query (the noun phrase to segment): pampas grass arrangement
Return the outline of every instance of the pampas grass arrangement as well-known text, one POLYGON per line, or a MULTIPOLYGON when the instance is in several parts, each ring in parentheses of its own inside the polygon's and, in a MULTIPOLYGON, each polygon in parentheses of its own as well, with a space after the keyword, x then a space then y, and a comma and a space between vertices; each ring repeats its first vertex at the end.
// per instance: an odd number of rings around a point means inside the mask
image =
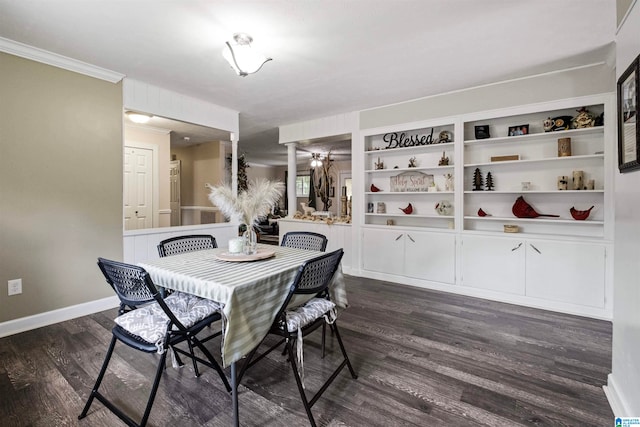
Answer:
POLYGON ((266 217, 282 195, 284 191, 284 183, 277 181, 271 181, 264 179, 249 181, 247 190, 242 192, 238 195, 234 194, 231 188, 226 185, 215 186, 207 185, 210 191, 209 199, 213 205, 217 206, 224 215, 231 219, 250 226, 256 224, 260 218, 266 217))

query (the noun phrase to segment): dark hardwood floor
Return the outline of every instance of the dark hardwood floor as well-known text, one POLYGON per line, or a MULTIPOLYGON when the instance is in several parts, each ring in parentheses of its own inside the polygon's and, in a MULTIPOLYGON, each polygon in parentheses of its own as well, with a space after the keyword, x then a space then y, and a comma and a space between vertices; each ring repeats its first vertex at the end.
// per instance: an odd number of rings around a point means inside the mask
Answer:
MULTIPOLYGON (((602 389, 611 364, 611 323, 607 322, 346 276, 350 305, 338 319, 342 336, 359 378, 353 381, 345 369, 312 409, 319 426, 612 426, 613 416, 602 389)), ((115 426, 124 425, 96 400, 85 420, 77 420, 102 363, 116 310, 107 311, 0 339, 0 426, 115 426)), ((194 378, 190 363, 181 369, 166 368, 148 425, 159 426, 231 426, 231 401, 214 371, 202 367, 200 379, 194 378)), ((287 361, 276 351, 247 372, 240 390, 240 413, 242 426, 307 426, 308 422, 287 361)), ((117 398, 135 420, 140 418, 154 372, 155 356, 145 355, 119 344, 102 387, 104 394, 117 398)), ((328 355, 323 361, 319 356, 320 333, 305 339, 305 380, 308 390, 316 390, 320 375, 326 377, 339 352, 334 339, 328 339, 328 355)), ((206 344, 215 351, 220 342, 214 341, 206 344)))

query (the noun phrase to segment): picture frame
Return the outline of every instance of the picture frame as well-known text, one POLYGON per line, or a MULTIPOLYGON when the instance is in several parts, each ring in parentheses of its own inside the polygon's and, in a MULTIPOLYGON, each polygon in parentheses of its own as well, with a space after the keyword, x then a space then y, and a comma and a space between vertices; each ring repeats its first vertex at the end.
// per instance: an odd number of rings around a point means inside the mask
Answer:
POLYGON ((333 186, 331 186, 329 190, 329 196, 330 198, 334 198, 335 196, 335 187, 333 186))
POLYGON ((485 139, 490 138, 490 134, 489 125, 478 125, 474 127, 475 134, 475 138, 478 139, 485 139))
POLYGON ((529 134, 529 124, 522 124, 524 125, 510 126, 508 129, 508 136, 520 136, 529 134))
POLYGON ((640 103, 640 54, 620 76, 617 82, 618 142, 618 165, 620 173, 624 173, 640 169, 640 129, 638 121, 638 110, 640 103))

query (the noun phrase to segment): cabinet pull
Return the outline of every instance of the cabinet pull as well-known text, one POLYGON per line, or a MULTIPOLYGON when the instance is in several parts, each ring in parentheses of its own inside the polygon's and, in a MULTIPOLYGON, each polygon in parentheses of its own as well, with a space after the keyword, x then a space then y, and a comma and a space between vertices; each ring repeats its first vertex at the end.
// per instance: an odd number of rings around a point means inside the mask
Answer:
POLYGON ((397 241, 398 240, 404 235, 402 234, 400 234, 395 240, 397 241))
POLYGON ((512 248, 512 251, 518 250, 522 245, 522 242, 520 242, 517 246, 512 248))
POLYGON ((537 253, 541 254, 541 251, 536 248, 533 244, 530 244, 530 245, 537 253))
POLYGON ((406 236, 412 241, 410 242, 414 242, 415 244, 415 240, 409 235, 406 236))

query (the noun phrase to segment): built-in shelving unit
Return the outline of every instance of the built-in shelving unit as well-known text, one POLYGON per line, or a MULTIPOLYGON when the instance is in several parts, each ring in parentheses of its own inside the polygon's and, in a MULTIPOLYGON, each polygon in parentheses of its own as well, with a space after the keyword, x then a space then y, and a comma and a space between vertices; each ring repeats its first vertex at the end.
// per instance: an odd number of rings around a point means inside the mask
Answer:
POLYGON ((435 206, 444 201, 453 205, 454 196, 453 185, 455 174, 454 156, 455 146, 454 123, 437 124, 410 129, 391 129, 387 132, 365 136, 365 217, 365 224, 415 227, 439 229, 454 229, 455 214, 439 215, 435 206), (410 184, 406 191, 392 191, 391 179, 400 175, 407 175, 411 181, 411 175, 420 177, 426 175, 428 180, 432 180, 434 185, 429 188, 415 189, 410 184), (412 211, 409 215, 402 211, 411 204, 412 211), (449 142, 441 142, 441 136, 447 134, 449 142), (448 164, 441 165, 443 157, 448 160, 448 164), (371 191, 373 186, 380 191, 371 191), (412 160, 414 165, 408 166, 412 160))
POLYGON ((613 234, 613 180, 616 141, 613 94, 603 94, 514 107, 362 131, 362 178, 364 202, 360 216, 362 271, 365 276, 577 314, 606 318, 611 316, 612 258, 607 256, 613 234), (575 117, 583 106, 600 120, 591 127, 544 131, 544 120, 566 116, 575 117), (402 174, 431 175, 436 188, 410 188, 416 191, 399 191, 396 177, 402 174), (517 217, 512 208, 519 196, 538 213, 556 216, 517 217), (587 210, 592 206, 591 214, 583 220, 574 219, 570 209, 587 210), (558 141, 570 137, 571 153, 559 152, 558 141), (527 125, 526 134, 509 137, 509 128, 527 125), (453 209, 442 216, 435 209, 442 202, 450 204, 453 209), (486 138, 476 138, 475 126, 483 126, 490 132, 486 138), (579 188, 573 189, 573 176, 581 171, 583 181, 579 188), (450 141, 437 144, 437 137, 444 130, 451 136, 450 141), (388 143, 401 140, 409 142, 401 147, 388 143), (410 202, 413 208, 411 215, 402 211, 410 202), (493 187, 487 188, 486 179, 490 171, 493 187), (477 176, 483 183, 478 189, 477 176))

